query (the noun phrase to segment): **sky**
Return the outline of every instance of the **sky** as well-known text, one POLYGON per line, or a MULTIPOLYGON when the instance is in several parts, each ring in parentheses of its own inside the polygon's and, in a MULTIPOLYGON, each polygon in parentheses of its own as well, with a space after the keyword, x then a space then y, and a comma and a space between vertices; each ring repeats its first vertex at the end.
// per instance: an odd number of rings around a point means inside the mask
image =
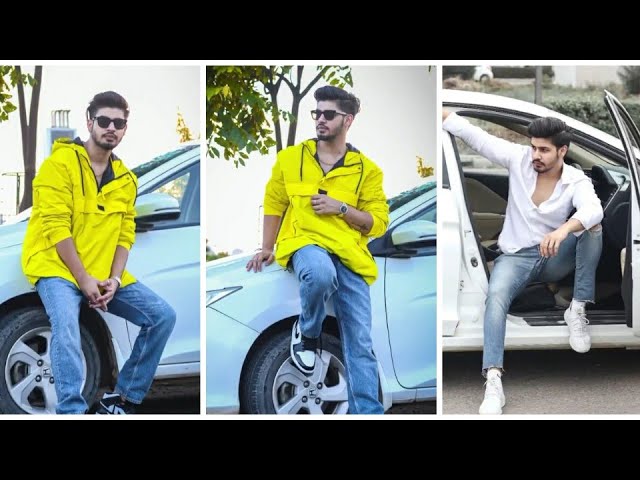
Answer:
MULTIPOLYGON (((375 162, 384 171, 384 189, 388 198, 436 177, 424 179, 417 175, 416 156, 423 157, 425 165, 436 167, 436 123, 437 119, 436 98, 437 73, 435 67, 417 66, 354 66, 352 70, 354 88, 348 87, 361 101, 361 109, 347 135, 347 140, 375 162)), ((261 245, 260 217, 265 185, 268 181, 275 158, 275 148, 269 156, 252 155, 244 167, 237 167, 223 159, 207 159, 206 220, 206 232, 209 245, 215 252, 241 250, 247 252, 253 251, 261 245)), ((308 113, 317 106, 312 91, 302 100, 296 142, 315 137, 315 123, 308 113)), ((316 68, 305 66, 306 84, 316 68)), ((278 101, 284 105, 290 105, 291 99, 283 96, 278 101)), ((320 82, 312 90, 325 84, 320 82)))
MULTIPOLYGON (((45 154, 45 139, 46 129, 51 126, 51 111, 56 110, 70 110, 69 124, 84 141, 88 138, 85 113, 89 103, 96 93, 109 90, 116 91, 127 100, 131 111, 127 131, 120 145, 114 151, 130 168, 143 163, 177 145, 180 141, 176 130, 178 110, 182 113, 186 123, 196 139, 200 133, 200 66, 78 66, 44 65, 38 119, 36 169, 43 162, 45 154)), ((15 213, 16 178, 3 175, 8 172, 24 171, 19 114, 16 110, 10 116, 8 121, 0 123, 0 214, 9 215, 15 213)), ((13 104, 18 104, 17 88, 11 91, 13 104)), ((34 67, 23 67, 24 73, 33 73, 34 67)), ((30 101, 30 88, 26 87, 27 105, 30 101)))

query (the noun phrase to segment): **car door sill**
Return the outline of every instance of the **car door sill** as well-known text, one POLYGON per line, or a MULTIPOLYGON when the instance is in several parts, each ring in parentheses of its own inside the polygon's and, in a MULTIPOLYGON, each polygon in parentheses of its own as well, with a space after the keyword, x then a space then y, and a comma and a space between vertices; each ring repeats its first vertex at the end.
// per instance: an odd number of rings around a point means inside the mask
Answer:
MULTIPOLYGON (((559 325, 564 327, 564 310, 556 310, 552 311, 544 311, 520 313, 511 313, 511 315, 520 317, 527 322, 528 326, 541 327, 559 325)), ((624 311, 616 310, 595 310, 591 311, 587 310, 587 317, 591 326, 596 325, 606 325, 625 324, 626 322, 624 311)))

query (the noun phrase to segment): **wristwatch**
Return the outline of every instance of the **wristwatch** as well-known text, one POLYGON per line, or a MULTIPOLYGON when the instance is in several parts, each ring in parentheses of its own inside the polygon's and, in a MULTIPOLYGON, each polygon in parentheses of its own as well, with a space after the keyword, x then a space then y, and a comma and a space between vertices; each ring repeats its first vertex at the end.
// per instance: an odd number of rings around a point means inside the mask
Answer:
POLYGON ((113 279, 117 281, 118 283, 118 287, 119 289, 122 285, 122 279, 121 281, 120 277, 114 275, 114 276, 110 277, 113 279))
POLYGON ((340 207, 340 216, 344 216, 348 211, 348 206, 347 204, 343 202, 340 207))

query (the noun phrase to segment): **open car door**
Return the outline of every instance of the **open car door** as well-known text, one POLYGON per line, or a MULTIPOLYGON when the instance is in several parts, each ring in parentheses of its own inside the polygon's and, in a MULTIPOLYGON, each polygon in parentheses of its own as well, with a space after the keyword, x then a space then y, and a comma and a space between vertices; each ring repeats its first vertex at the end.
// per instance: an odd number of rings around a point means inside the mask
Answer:
POLYGON ((640 181, 638 159, 640 152, 640 132, 627 111, 617 98, 609 92, 605 90, 605 102, 623 145, 629 168, 633 191, 631 193, 626 255, 624 268, 622 292, 625 305, 625 311, 628 325, 632 328, 635 335, 640 336, 640 292, 634 285, 639 284, 640 270, 640 181))

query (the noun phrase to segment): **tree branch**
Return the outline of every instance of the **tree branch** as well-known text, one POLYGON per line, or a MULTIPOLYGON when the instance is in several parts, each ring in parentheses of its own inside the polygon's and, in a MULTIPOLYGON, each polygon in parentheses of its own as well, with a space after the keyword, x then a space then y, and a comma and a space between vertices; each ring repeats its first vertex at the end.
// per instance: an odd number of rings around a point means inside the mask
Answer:
POLYGON ((327 72, 330 67, 323 67, 318 73, 314 79, 307 85, 303 91, 302 90, 301 97, 305 97, 310 90, 319 80, 323 78, 324 74, 327 72))

